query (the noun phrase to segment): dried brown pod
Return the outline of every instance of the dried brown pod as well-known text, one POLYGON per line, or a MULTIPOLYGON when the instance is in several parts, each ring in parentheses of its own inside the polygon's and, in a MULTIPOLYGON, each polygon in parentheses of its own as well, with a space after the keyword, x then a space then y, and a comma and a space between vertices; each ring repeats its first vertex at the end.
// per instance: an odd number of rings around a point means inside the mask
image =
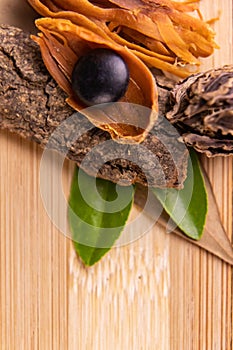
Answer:
POLYGON ((168 120, 178 128, 181 134, 183 139, 186 144, 195 148, 199 152, 205 153, 208 157, 219 155, 229 155, 233 153, 233 65, 229 65, 218 69, 210 70, 207 72, 192 76, 180 83, 173 89, 171 103, 173 107, 167 114, 168 120))
POLYGON ((36 24, 40 31, 39 36, 33 38, 40 46, 43 59, 46 66, 50 73, 60 86, 68 95, 67 101, 70 106, 86 115, 91 122, 98 127, 109 132, 112 138, 124 142, 141 142, 152 127, 158 115, 158 98, 156 86, 153 76, 145 64, 126 48, 107 38, 105 34, 95 28, 98 27, 93 23, 92 28, 88 29, 84 22, 80 21, 81 25, 73 24, 70 20, 49 18, 43 18, 36 21, 36 24), (128 66, 130 77, 129 85, 125 94, 120 101, 144 106, 149 108, 147 113, 140 115, 126 107, 130 104, 125 104, 120 111, 110 108, 109 111, 99 109, 99 113, 94 112, 90 109, 86 110, 86 106, 75 96, 71 86, 71 78, 73 69, 79 58, 91 50, 97 48, 109 48, 121 55, 128 66))
POLYGON ((75 24, 80 24, 80 18, 83 22, 84 17, 98 26, 98 31, 104 31, 107 36, 122 46, 126 46, 149 66, 158 68, 184 78, 190 74, 190 70, 197 71, 200 64, 199 57, 205 57, 211 55, 214 49, 218 47, 214 41, 215 34, 208 23, 203 20, 198 7, 199 0, 195 0, 180 2, 169 0, 101 0, 94 1, 82 0, 77 1, 73 0, 28 0, 32 7, 42 15, 48 17, 68 19, 75 24), (193 17, 188 13, 197 11, 199 18, 193 17))
POLYGON ((158 97, 153 77, 151 73, 142 61, 151 67, 156 67, 182 77, 190 75, 189 66, 197 67, 200 63, 197 57, 210 55, 216 45, 214 41, 214 34, 208 24, 201 19, 194 18, 186 13, 198 9, 198 0, 180 3, 169 0, 158 1, 136 0, 110 0, 93 2, 86 0, 77 1, 71 0, 66 1, 54 0, 28 0, 35 10, 46 17, 35 22, 41 33, 33 39, 39 43, 44 61, 50 73, 68 95, 67 102, 74 108, 79 111, 86 107, 74 96, 71 86, 71 76, 73 68, 79 57, 92 48, 105 47, 113 49, 123 57, 130 69, 130 83, 125 95, 121 100, 147 107, 152 111, 142 116, 126 105, 120 109, 96 114, 97 113, 84 112, 90 121, 98 127, 109 132, 112 138, 122 142, 142 142, 157 118, 158 106, 158 97))

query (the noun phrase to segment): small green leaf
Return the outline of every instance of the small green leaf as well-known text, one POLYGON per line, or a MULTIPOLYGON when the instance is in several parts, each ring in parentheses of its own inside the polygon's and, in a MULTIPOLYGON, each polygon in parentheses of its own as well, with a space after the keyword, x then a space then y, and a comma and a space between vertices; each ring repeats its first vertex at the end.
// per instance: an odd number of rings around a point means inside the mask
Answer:
POLYGON ((119 186, 107 180, 97 179, 89 176, 80 169, 76 168, 73 178, 71 188, 69 202, 68 217, 75 248, 77 252, 85 264, 89 266, 97 262, 109 250, 120 235, 126 223, 132 206, 134 190, 133 186, 125 187, 119 186))
POLYGON ((201 238, 204 228, 207 211, 207 194, 197 155, 192 149, 190 155, 187 178, 184 184, 184 188, 180 190, 172 189, 159 189, 155 188, 152 190, 155 195, 171 218, 180 229, 188 236, 193 239, 197 240, 201 238))

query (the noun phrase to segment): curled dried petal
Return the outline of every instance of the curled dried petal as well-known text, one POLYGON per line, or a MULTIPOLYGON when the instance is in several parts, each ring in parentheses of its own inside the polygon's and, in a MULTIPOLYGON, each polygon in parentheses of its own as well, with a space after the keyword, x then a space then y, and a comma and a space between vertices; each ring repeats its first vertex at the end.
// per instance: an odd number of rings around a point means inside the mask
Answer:
POLYGON ((228 155, 233 153, 233 65, 225 66, 224 67, 195 75, 190 77, 175 87, 172 93, 172 108, 167 114, 167 119, 179 129, 186 144, 194 147, 197 151, 205 153, 209 156, 222 155, 228 155))
MULTIPOLYGON (((98 26, 94 23, 89 26, 92 30, 85 27, 77 25, 66 19, 54 18, 43 18, 36 21, 36 24, 40 31, 39 36, 33 38, 40 46, 43 59, 50 73, 62 88, 69 95, 67 102, 75 109, 85 114, 93 124, 104 130, 108 131, 114 139, 121 140, 121 142, 130 142, 128 141, 140 142, 144 139, 147 133, 152 127, 157 118, 158 106, 158 98, 156 86, 153 76, 147 67, 127 48, 117 44, 106 36, 101 30, 93 30, 98 26), (126 107, 130 104, 125 104, 125 111, 109 108, 106 114, 106 109, 102 112, 93 111, 84 107, 86 107, 74 94, 71 87, 71 78, 73 69, 80 56, 84 55, 88 51, 99 47, 109 48, 120 54, 128 65, 130 76, 129 86, 124 96, 120 101, 130 102, 132 104, 139 104, 148 107, 148 113, 141 116, 134 113, 130 109, 126 107)), ((81 19, 79 23, 86 24, 81 19)))
POLYGON ((188 12, 198 11, 199 15, 200 13, 198 6, 200 0, 194 0, 179 2, 168 0, 99 0, 92 1, 84 0, 76 1, 72 0, 28 0, 31 5, 43 16, 47 16, 70 19, 73 23, 78 24, 80 15, 86 16, 91 21, 95 22, 108 36, 120 45, 125 45, 130 49, 149 66, 163 70, 183 78, 190 75, 189 64, 193 65, 197 71, 200 64, 199 57, 206 57, 212 54, 214 49, 218 47, 214 41, 215 34, 208 23, 199 18, 192 17, 188 12))

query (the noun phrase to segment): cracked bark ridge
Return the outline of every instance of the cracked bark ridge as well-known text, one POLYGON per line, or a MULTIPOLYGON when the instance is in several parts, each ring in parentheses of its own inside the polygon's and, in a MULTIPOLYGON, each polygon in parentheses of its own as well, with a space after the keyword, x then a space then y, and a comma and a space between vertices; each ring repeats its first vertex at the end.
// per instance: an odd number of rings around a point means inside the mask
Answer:
MULTIPOLYGON (((161 115, 152 131, 142 144, 132 146, 128 145, 122 146, 115 142, 105 143, 111 139, 108 133, 93 126, 83 115, 76 113, 75 118, 71 117, 75 112, 66 103, 66 95, 48 73, 43 63, 38 46, 31 40, 29 35, 21 30, 10 26, 2 25, 0 31, 0 128, 9 130, 38 143, 43 147, 47 146, 63 153, 90 175, 96 176, 126 185, 137 182, 144 185, 181 188, 186 175, 188 152, 185 146, 177 141, 178 136, 175 128, 161 115), (102 164, 106 154, 111 155, 111 159, 102 164), (79 138, 75 137, 78 129, 79 138), (60 132, 56 133, 58 125, 60 132), (55 136, 50 138, 55 131, 55 136)), ((164 87, 162 82, 159 91, 160 113, 165 113, 170 87, 164 87)))

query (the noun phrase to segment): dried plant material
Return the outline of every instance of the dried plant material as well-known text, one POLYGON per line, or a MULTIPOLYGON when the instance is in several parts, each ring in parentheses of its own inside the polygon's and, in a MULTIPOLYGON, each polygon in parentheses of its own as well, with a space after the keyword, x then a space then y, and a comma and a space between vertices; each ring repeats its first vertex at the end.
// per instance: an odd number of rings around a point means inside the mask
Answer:
POLYGON ((220 155, 229 155, 233 153, 233 66, 231 65, 192 76, 175 87, 172 93, 172 102, 173 109, 167 113, 167 119, 179 129, 183 139, 186 144, 193 147, 199 152, 205 153, 208 157, 220 155))
POLYGON ((75 24, 80 25, 80 19, 83 21, 85 17, 98 26, 98 31, 103 30, 110 39, 123 46, 126 46, 149 66, 158 68, 184 78, 192 72, 197 71, 200 64, 199 57, 206 57, 212 54, 214 49, 218 47, 214 41, 215 34, 208 23, 203 21, 198 6, 199 0, 177 2, 170 0, 108 0, 104 1, 100 0, 94 1, 82 0, 78 1, 72 0, 65 1, 59 0, 28 0, 32 7, 43 16, 67 19, 71 20, 75 24), (199 18, 192 17, 189 13, 197 11, 199 18))
MULTIPOLYGON (((47 71, 42 60, 39 48, 30 38, 28 34, 17 28, 1 25, 0 30, 0 128, 9 130, 38 143, 44 148, 57 127, 73 114, 74 110, 66 103, 66 94, 59 87, 47 71)), ((162 123, 161 118, 157 120, 154 127, 141 145, 137 145, 143 152, 138 152, 141 163, 147 165, 147 180, 142 168, 124 158, 124 153, 119 159, 119 147, 128 145, 120 145, 115 142, 108 144, 108 151, 112 156, 113 160, 106 163, 99 169, 98 164, 102 159, 105 151, 104 146, 97 154, 93 152, 86 163, 82 162, 88 153, 97 146, 103 144, 110 139, 110 134, 95 127, 79 113, 77 119, 79 130, 82 135, 71 146, 70 141, 77 132, 68 123, 63 131, 50 147, 60 152, 64 152, 68 149, 67 157, 75 162, 90 175, 100 177, 124 185, 134 183, 140 183, 146 186, 148 179, 150 185, 159 187, 165 184, 161 176, 161 168, 168 187, 180 188, 186 177, 186 173, 188 153, 186 148, 177 140, 177 134, 173 126, 169 135, 167 124, 162 123), (154 162, 154 156, 159 160, 160 168, 156 168, 154 162)), ((169 91, 166 86, 166 82, 161 79, 159 83, 159 103, 161 112, 165 112, 165 108, 169 95, 169 91)))
POLYGON ((70 106, 86 115, 91 122, 98 127, 109 132, 112 138, 124 142, 141 142, 152 127, 157 119, 158 111, 158 98, 155 81, 152 74, 142 61, 126 48, 117 44, 112 40, 107 39, 105 34, 97 34, 95 29, 90 30, 85 27, 74 24, 70 20, 62 19, 43 18, 36 21, 37 26, 41 32, 38 37, 33 38, 40 46, 43 59, 50 73, 60 86, 69 96, 67 100, 70 106), (143 115, 139 115, 131 109, 127 108, 128 104, 125 104, 123 110, 113 112, 112 108, 108 111, 99 109, 97 113, 90 108, 87 113, 84 105, 73 92, 71 85, 71 78, 73 69, 79 58, 91 50, 98 48, 107 48, 113 50, 123 58, 129 69, 130 78, 129 85, 125 94, 120 101, 141 105, 148 107, 148 112, 143 115))
MULTIPOLYGON (((73 114, 73 110, 65 102, 65 94, 45 69, 38 46, 30 39, 29 35, 17 28, 1 25, 0 31, 0 128, 9 130, 28 139, 32 140, 45 147, 52 133, 66 119, 73 114)), ((222 227, 214 197, 209 184, 206 178, 209 201, 209 213, 203 237, 200 241, 194 241, 185 236, 177 228, 174 232, 184 239, 211 252, 232 265, 232 247, 222 227)), ((154 136, 153 138, 148 136, 143 144, 152 152, 160 157, 160 165, 166 175, 168 187, 179 188, 178 180, 185 179, 186 175, 187 154, 176 148, 176 157, 181 161, 176 167, 168 151, 166 154, 162 143, 154 136)), ((139 168, 125 160, 117 159, 105 165, 97 175, 102 178, 121 183, 138 183, 146 185, 144 175, 139 168)), ((67 157, 81 165, 83 159, 92 148, 109 139, 109 134, 93 126, 90 132, 86 133, 71 147, 67 157)), ((159 86, 159 108, 165 113, 172 85, 156 72, 159 86)), ((55 150, 61 151, 69 146, 69 137, 72 132, 68 127, 53 146, 55 150)), ((151 186, 160 186, 155 167, 149 169, 151 186)), ((83 170, 94 176, 96 172, 94 159, 90 159, 90 163, 83 170)), ((143 197, 146 193, 145 188, 135 198, 135 202, 143 206, 143 197)), ((90 124, 87 119, 79 115, 79 126, 85 130, 87 124, 90 124)), ((162 129, 163 125, 158 123, 155 127, 166 139, 167 135, 167 129, 162 129)), ((156 215, 156 205, 146 206, 150 211, 149 215, 156 215)), ((162 225, 167 225, 166 216, 162 215, 159 220, 162 225)), ((149 164, 148 153, 143 160, 149 164)), ((170 138, 170 142, 176 141, 170 138)))

